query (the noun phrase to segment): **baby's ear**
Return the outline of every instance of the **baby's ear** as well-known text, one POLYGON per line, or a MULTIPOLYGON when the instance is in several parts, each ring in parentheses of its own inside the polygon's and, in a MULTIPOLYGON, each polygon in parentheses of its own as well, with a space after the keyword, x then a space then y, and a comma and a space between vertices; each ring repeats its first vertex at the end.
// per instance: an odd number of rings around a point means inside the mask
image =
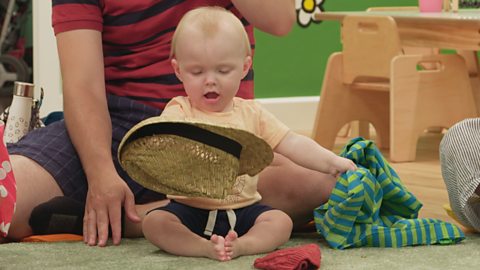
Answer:
POLYGON ((251 56, 246 56, 244 60, 243 71, 243 77, 245 77, 248 73, 252 64, 252 60, 251 56))
POLYGON ((174 58, 172 58, 171 63, 171 64, 176 75, 179 80, 182 81, 181 75, 180 73, 178 61, 174 58))

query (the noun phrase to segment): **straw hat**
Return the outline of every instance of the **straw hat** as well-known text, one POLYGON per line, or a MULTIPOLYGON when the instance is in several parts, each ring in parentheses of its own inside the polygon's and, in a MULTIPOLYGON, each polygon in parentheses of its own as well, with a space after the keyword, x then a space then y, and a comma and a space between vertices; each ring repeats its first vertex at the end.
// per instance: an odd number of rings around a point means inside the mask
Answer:
POLYGON ((121 165, 131 178, 145 187, 158 192, 172 195, 197 196, 221 199, 226 197, 234 184, 236 177, 245 174, 254 176, 270 164, 273 158, 273 153, 271 148, 265 141, 251 133, 243 130, 201 123, 183 122, 185 121, 173 122, 164 121, 159 117, 154 117, 143 121, 132 128, 124 137, 119 147, 118 156, 121 165))

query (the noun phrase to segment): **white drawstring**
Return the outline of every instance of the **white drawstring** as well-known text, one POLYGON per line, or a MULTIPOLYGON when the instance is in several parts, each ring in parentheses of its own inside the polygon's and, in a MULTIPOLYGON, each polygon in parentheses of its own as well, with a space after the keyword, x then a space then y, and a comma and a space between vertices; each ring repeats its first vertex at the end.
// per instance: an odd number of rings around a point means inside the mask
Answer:
MULTIPOLYGON (((209 211, 209 214, 206 226, 204 232, 205 235, 210 236, 212 235, 218 213, 218 210, 213 210, 209 211)), ((235 230, 236 220, 236 216, 234 211, 230 209, 228 209, 227 211, 226 209, 227 219, 228 219, 231 230, 235 230)))

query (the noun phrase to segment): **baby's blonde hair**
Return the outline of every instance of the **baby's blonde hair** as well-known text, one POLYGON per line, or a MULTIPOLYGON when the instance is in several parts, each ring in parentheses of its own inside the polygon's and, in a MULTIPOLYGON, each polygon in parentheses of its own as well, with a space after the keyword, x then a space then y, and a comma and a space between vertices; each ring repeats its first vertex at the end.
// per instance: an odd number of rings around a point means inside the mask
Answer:
POLYGON ((185 27, 193 25, 195 28, 200 29, 205 36, 211 37, 218 33, 221 24, 230 23, 238 33, 243 36, 243 41, 245 49, 246 55, 251 56, 251 49, 249 39, 244 27, 240 20, 232 13, 222 7, 214 6, 207 6, 194 9, 187 12, 180 21, 175 31, 172 39, 170 57, 174 57, 176 53, 176 48, 179 36, 183 33, 185 27))

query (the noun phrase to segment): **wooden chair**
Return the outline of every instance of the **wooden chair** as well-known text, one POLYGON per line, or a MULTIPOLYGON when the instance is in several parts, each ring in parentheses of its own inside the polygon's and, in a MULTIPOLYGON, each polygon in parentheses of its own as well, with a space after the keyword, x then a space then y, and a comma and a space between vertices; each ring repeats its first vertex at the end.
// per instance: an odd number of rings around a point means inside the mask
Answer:
MULTIPOLYGON (((402 46, 402 50, 404 54, 421 54, 423 55, 438 54, 440 49, 436 48, 422 47, 402 46)), ((417 6, 391 6, 387 7, 370 7, 366 9, 367 12, 388 11, 419 11, 419 7, 417 6)))
MULTIPOLYGON (((352 136, 361 136, 367 139, 370 138, 370 132, 371 130, 370 123, 362 121, 353 121, 355 122, 348 123, 347 126, 342 129, 343 137, 352 136)), ((420 47, 402 46, 402 50, 404 54, 411 55, 425 55, 438 54, 440 50, 438 48, 420 47)), ((374 12, 397 11, 419 11, 418 6, 382 6, 378 7, 370 7, 365 10, 368 12, 374 12)), ((424 63, 423 69, 435 68, 428 63, 424 63)), ((441 132, 442 128, 436 128, 432 127, 428 130, 436 130, 437 132, 441 132)))
POLYGON ((476 51, 464 50, 458 50, 457 53, 464 58, 468 70, 470 81, 473 91, 474 99, 476 104, 477 110, 477 114, 480 115, 480 69, 478 56, 476 51))
POLYGON ((477 115, 471 87, 465 62, 460 55, 407 55, 403 53, 395 21, 389 16, 347 16, 342 23, 342 34, 343 52, 332 54, 328 61, 313 133, 313 138, 323 146, 332 149, 338 132, 343 125, 355 120, 366 121, 373 125, 377 133, 376 143, 381 147, 390 148, 390 159, 396 162, 411 161, 415 159, 417 139, 429 126, 437 126, 448 127, 463 119, 477 115), (419 68, 426 64, 436 68, 430 69, 419 68))
MULTIPOLYGON (((469 75, 474 95, 476 105, 479 116, 480 114, 480 91, 477 89, 480 89, 480 76, 479 67, 478 56, 476 51, 466 50, 457 50, 457 54, 461 55, 465 60, 469 75)), ((420 47, 402 46, 403 53, 408 55, 411 54, 423 54, 421 55, 440 54, 440 49, 438 48, 420 47)), ((418 6, 393 6, 385 7, 379 6, 381 7, 370 7, 365 11, 370 12, 401 11, 419 11, 418 6)), ((434 132, 438 132, 442 130, 440 128, 429 127, 428 131, 434 132)), ((444 7, 448 7, 446 11, 450 10, 449 5, 451 0, 445 0, 444 7)), ((427 62, 423 67, 423 68, 427 69, 432 68, 427 62)), ((458 7, 458 0, 456 4, 458 7)), ((365 128, 360 130, 366 130, 365 128)))

